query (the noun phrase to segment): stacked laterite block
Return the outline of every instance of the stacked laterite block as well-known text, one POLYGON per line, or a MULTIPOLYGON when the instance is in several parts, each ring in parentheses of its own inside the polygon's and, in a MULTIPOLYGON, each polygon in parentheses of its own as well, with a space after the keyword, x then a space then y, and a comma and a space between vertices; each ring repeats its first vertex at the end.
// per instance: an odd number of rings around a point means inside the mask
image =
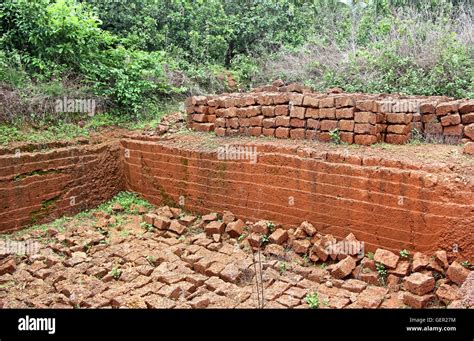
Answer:
POLYGON ((336 113, 336 118, 338 121, 338 128, 340 132, 341 141, 351 144, 354 142, 354 130, 355 124, 354 119, 354 115, 355 107, 354 109, 355 101, 351 97, 347 96, 341 96, 335 98, 336 113))
POLYGON ((407 142, 411 136, 411 132, 413 128, 413 114, 395 113, 388 113, 386 116, 386 131, 385 142, 393 144, 403 144, 407 142))
POLYGON ((192 120, 196 123, 192 125, 192 128, 198 131, 208 132, 214 130, 216 117, 215 113, 215 109, 211 109, 208 105, 208 99, 204 96, 194 96, 196 97, 191 97, 189 102, 187 105, 187 114, 192 114, 192 120))
POLYGON ((284 128, 280 129, 282 132, 281 136, 276 137, 284 137, 287 130, 290 138, 297 139, 305 139, 306 123, 306 107, 303 106, 303 102, 304 96, 300 94, 292 94, 289 107, 289 120, 290 126, 288 130, 284 128))
POLYGON ((337 134, 343 143, 367 145, 382 142, 393 144, 405 144, 411 137, 414 129, 430 138, 437 137, 433 142, 450 143, 468 142, 474 139, 474 107, 473 100, 456 100, 445 97, 398 96, 356 94, 327 94, 307 92, 289 92, 288 87, 274 88, 270 91, 227 94, 216 96, 195 96, 187 99, 186 106, 189 126, 198 131, 207 132, 214 131, 217 136, 234 136, 238 135, 315 140, 328 142, 337 134))
MULTIPOLYGON (((419 106, 410 105, 410 101, 402 100, 395 103, 391 102, 389 103, 389 108, 383 108, 386 110, 382 110, 384 123, 385 135, 384 141, 393 144, 404 144, 410 139, 411 133, 414 128, 421 132, 423 131, 423 127, 421 123, 421 116, 418 112, 419 110, 419 106)), ((383 105, 387 106, 387 101, 383 105)))
POLYGON ((473 145, 472 141, 474 141, 474 100, 463 102, 459 107, 459 113, 461 117, 461 123, 463 126, 463 138, 466 140, 463 142, 467 142, 471 141, 470 145, 473 145))
POLYGON ((459 101, 452 101, 437 105, 436 110, 436 115, 442 127, 443 131, 443 135, 445 138, 450 137, 455 141, 460 141, 462 137, 463 133, 463 127, 461 123, 461 118, 459 112, 459 101))
POLYGON ((356 144, 369 145, 377 142, 382 141, 382 137, 381 132, 378 131, 377 126, 377 117, 381 117, 376 113, 375 101, 371 100, 360 100, 356 102, 356 110, 354 114, 354 120, 355 124, 354 129, 355 136, 354 137, 354 141, 356 144))
POLYGON ((429 136, 438 137, 438 141, 442 140, 448 143, 470 142, 474 140, 474 100, 457 100, 455 101, 429 102, 422 103, 420 107, 421 118, 423 125, 424 133, 429 136))
POLYGON ((442 126, 436 114, 436 110, 437 102, 425 102, 420 107, 420 113, 422 118, 423 128, 424 133, 430 136, 442 136, 443 130, 442 126))

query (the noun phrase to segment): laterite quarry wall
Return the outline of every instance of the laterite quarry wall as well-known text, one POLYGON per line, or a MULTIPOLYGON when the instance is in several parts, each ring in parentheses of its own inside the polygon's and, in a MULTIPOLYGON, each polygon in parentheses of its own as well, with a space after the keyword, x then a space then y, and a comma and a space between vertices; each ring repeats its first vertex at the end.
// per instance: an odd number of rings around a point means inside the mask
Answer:
POLYGON ((0 149, 0 231, 5 232, 52 220, 61 216, 74 214, 95 206, 109 199, 122 190, 134 191, 155 204, 181 206, 196 213, 205 213, 229 210, 240 218, 248 220, 270 220, 288 227, 298 225, 305 220, 314 224, 321 233, 329 233, 341 238, 352 232, 360 240, 365 242, 368 251, 381 247, 395 251, 403 249, 426 251, 445 249, 453 256, 474 261, 474 185, 472 176, 463 176, 442 164, 405 162, 385 154, 387 158, 367 156, 350 148, 325 151, 311 147, 265 141, 245 142, 245 147, 256 148, 257 162, 221 159, 216 151, 230 139, 192 140, 176 137, 172 139, 138 136, 89 145, 47 145, 44 150, 37 148, 0 149), (459 250, 458 254, 451 254, 454 246, 459 250))
POLYGON ((0 232, 13 231, 25 226, 49 221, 67 214, 74 214, 93 207, 111 198, 124 188, 119 153, 118 143, 113 141, 94 145, 80 145, 72 146, 57 144, 38 146, 29 145, 12 149, 0 149, 0 232))
POLYGON ((258 146, 258 163, 218 159, 215 150, 201 151, 196 149, 203 146, 173 146, 167 141, 148 141, 133 139, 124 139, 121 144, 128 157, 124 158, 124 173, 127 189, 138 193, 155 204, 183 205, 186 209, 200 213, 229 210, 241 218, 250 220, 267 219, 281 224, 296 225, 307 219, 320 231, 344 238, 351 231, 358 239, 365 241, 368 251, 381 247, 397 251, 404 249, 424 251, 443 249, 451 252, 454 245, 458 245, 460 257, 474 260, 474 185, 471 180, 459 180, 456 175, 440 167, 423 168, 414 164, 379 158, 361 157, 351 153, 327 152, 277 146, 271 144, 258 146))
POLYGON ((215 96, 196 96, 188 98, 186 105, 189 127, 199 131, 207 132, 214 131, 217 136, 233 136, 240 135, 330 141, 332 131, 337 129, 342 142, 366 145, 382 142, 393 144, 404 144, 410 139, 414 128, 430 142, 454 144, 470 142, 474 140, 474 100, 456 100, 446 97, 430 97, 387 95, 348 94, 342 93, 333 94, 311 93, 300 88, 278 87, 261 88, 266 91, 243 93, 237 93, 215 96))

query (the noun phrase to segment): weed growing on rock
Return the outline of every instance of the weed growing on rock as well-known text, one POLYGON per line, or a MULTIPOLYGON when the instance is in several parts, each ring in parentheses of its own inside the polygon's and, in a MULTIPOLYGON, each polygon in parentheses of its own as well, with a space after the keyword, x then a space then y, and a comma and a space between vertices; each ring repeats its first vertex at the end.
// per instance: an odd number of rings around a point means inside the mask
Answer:
POLYGON ((143 228, 148 232, 153 232, 154 230, 153 224, 152 226, 151 224, 144 222, 142 222, 141 225, 142 229, 143 228))
POLYGON ((399 253, 402 258, 409 258, 410 254, 410 252, 408 250, 404 249, 399 252, 399 253))
POLYGON ((143 199, 138 196, 137 194, 129 192, 119 192, 114 198, 103 204, 98 207, 97 210, 106 212, 110 214, 114 212, 114 208, 121 207, 121 211, 128 213, 136 213, 137 208, 141 206, 145 207, 146 209, 150 209, 153 207, 150 203, 143 199))
POLYGON ((377 272, 378 272, 379 280, 383 286, 384 285, 386 284, 386 279, 388 275, 388 272, 384 265, 380 263, 377 263, 375 264, 376 268, 377 272))
POLYGON ((311 292, 313 293, 308 293, 305 298, 305 300, 311 309, 315 309, 319 308, 319 303, 320 305, 318 293, 316 292, 311 292))
POLYGON ((279 268, 280 274, 282 274, 286 272, 287 268, 287 264, 284 262, 280 262, 279 264, 279 268))
POLYGON ((146 259, 148 263, 152 266, 155 266, 156 264, 156 257, 149 255, 145 257, 147 258, 146 259))
POLYGON ((341 139, 339 129, 337 128, 330 131, 329 132, 330 137, 331 141, 332 142, 336 144, 340 144, 341 143, 341 139))
POLYGON ((119 279, 122 273, 122 270, 117 267, 113 267, 110 273, 110 274, 113 278, 117 280, 118 279, 119 279))
POLYGON ((424 142, 425 142, 424 136, 418 129, 414 128, 413 128, 411 133, 411 137, 409 141, 410 144, 418 145, 423 143, 424 142))

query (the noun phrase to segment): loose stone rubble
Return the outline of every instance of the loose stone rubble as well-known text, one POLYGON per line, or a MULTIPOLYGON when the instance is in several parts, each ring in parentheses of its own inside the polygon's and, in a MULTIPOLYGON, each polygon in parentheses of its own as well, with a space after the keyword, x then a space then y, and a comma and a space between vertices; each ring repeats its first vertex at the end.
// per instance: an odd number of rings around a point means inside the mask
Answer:
POLYGON ((116 204, 112 208, 111 215, 97 210, 88 221, 78 221, 61 232, 53 228, 32 231, 17 237, 17 241, 36 240, 43 244, 38 254, 14 255, 8 253, 3 240, 0 256, 0 307, 5 308, 218 308, 255 308, 259 306, 255 277, 263 279, 264 308, 309 308, 306 297, 309 293, 318 293, 319 308, 415 308, 438 307, 469 308, 474 306, 474 272, 458 261, 449 261, 444 251, 437 251, 432 255, 400 253, 379 249, 373 254, 364 254, 359 242, 352 233, 340 242, 330 235, 321 235, 316 227, 306 221, 295 228, 275 225, 268 221, 244 222, 230 212, 212 213, 199 217, 166 205, 148 212, 144 207, 135 208, 138 214, 127 214, 121 206, 116 204))

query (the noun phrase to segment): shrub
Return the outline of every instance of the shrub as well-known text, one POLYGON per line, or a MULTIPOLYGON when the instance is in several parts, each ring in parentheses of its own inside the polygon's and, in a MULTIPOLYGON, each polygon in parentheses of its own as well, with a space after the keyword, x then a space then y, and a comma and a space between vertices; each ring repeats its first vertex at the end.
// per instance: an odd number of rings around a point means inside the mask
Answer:
POLYGON ((2 48, 7 51, 20 53, 21 60, 34 77, 40 79, 48 79, 52 77, 60 77, 67 72, 78 72, 83 61, 95 60, 103 48, 111 44, 113 39, 109 33, 99 28, 99 19, 85 5, 68 0, 59 0, 52 2, 45 0, 32 1, 19 0, 17 1, 7 1, 0 5, 0 17, 2 21, 0 28, 2 48))
POLYGON ((166 56, 165 52, 158 52, 130 51, 119 45, 119 47, 105 51, 99 63, 83 65, 84 71, 96 94, 110 99, 121 109, 127 112, 137 113, 147 105, 148 98, 182 92, 183 88, 178 88, 171 85, 167 74, 174 69, 174 65, 166 56))
MULTIPOLYGON (((265 60, 262 72, 258 74, 254 82, 259 83, 267 83, 271 80, 277 78, 304 83, 319 91, 334 87, 340 87, 349 92, 399 92, 408 94, 431 95, 447 95, 455 97, 473 97, 474 71, 474 50, 472 42, 472 34, 474 30, 473 7, 454 6, 424 7, 417 8, 404 6, 387 8, 379 4, 379 8, 373 8, 377 2, 363 10, 359 9, 332 28, 341 33, 318 32, 300 48, 286 47, 265 60)), ((327 13, 328 18, 335 15, 327 13)))
POLYGON ((103 97, 107 107, 114 107, 113 114, 127 120, 155 111, 159 100, 191 94, 217 93, 245 89, 281 78, 288 82, 300 82, 317 90, 340 87, 349 92, 396 92, 425 95, 443 95, 474 98, 474 45, 472 40, 474 28, 474 9, 468 1, 433 0, 424 2, 413 2, 406 0, 348 1, 329 0, 310 2, 271 1, 263 0, 248 2, 209 0, 205 1, 167 1, 145 0, 113 1, 81 0, 4 0, 0 5, 0 84, 5 105, 0 114, 0 120, 14 120, 16 116, 34 114, 36 118, 43 114, 44 103, 56 97, 72 94, 103 97))

